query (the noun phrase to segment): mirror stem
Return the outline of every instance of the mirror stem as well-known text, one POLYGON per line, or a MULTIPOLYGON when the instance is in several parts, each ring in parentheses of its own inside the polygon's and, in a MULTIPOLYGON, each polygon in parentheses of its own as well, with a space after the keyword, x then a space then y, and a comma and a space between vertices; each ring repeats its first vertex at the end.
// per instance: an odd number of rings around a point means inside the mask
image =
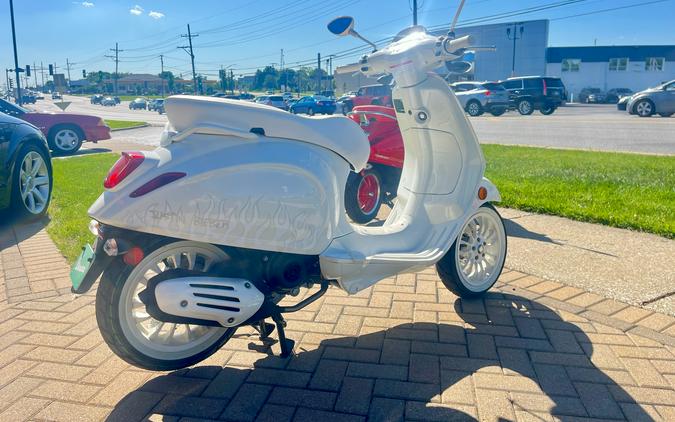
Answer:
POLYGON ((360 34, 353 29, 352 28, 349 32, 349 34, 355 37, 360 39, 368 44, 373 47, 373 52, 377 51, 377 47, 375 44, 361 36, 360 34))

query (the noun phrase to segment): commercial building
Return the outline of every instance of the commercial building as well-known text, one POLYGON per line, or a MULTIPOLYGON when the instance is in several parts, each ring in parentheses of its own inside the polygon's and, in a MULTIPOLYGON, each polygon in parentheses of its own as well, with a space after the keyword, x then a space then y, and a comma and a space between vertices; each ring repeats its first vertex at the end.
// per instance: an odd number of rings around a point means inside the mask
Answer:
MULTIPOLYGON (((512 76, 544 75, 561 77, 569 93, 576 97, 581 89, 591 87, 607 90, 614 88, 628 88, 635 91, 659 84, 663 81, 675 79, 675 45, 646 46, 548 47, 549 27, 549 20, 533 20, 527 21, 473 26, 456 29, 456 36, 472 35, 475 46, 486 47, 494 47, 494 50, 477 49, 472 56, 473 70, 459 78, 473 80, 502 80, 512 76)), ((375 79, 367 78, 360 74, 349 75, 335 74, 335 87, 340 92, 355 90, 360 86, 376 83, 375 79)), ((433 32, 434 35, 443 35, 445 30, 433 32)), ((444 69, 439 69, 439 73, 443 73, 444 69)))
POLYGON ((576 97, 581 89, 589 87, 598 88, 604 91, 614 88, 626 88, 637 91, 671 80, 675 79, 675 46, 659 45, 651 46, 610 46, 576 47, 552 47, 547 49, 546 70, 548 75, 561 77, 569 93, 576 97))

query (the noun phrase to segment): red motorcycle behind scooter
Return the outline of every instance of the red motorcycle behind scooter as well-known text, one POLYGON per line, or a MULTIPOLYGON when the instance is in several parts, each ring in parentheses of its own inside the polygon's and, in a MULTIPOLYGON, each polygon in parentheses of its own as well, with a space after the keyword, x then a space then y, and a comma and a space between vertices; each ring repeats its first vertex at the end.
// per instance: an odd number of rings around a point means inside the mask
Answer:
POLYGON ((345 192, 345 205, 348 216, 355 222, 361 224, 366 224, 376 217, 383 203, 392 206, 392 201, 396 195, 404 159, 404 149, 402 137, 393 108, 375 105, 356 106, 347 116, 358 124, 368 136, 371 147, 370 156, 366 168, 358 173, 350 172, 345 192))

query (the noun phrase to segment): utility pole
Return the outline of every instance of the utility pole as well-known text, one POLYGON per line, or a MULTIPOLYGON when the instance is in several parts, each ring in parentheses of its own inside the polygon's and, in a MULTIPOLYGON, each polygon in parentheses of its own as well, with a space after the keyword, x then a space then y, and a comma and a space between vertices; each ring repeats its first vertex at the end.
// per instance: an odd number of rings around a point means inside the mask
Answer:
POLYGON ((118 94, 118 83, 117 85, 118 77, 119 52, 123 52, 125 50, 119 50, 118 43, 116 42, 115 48, 110 50, 115 52, 115 56, 107 55, 104 57, 113 58, 115 62, 115 71, 113 79, 114 85, 114 93, 116 97, 118 94))
POLYGON ((37 70, 35 62, 33 62, 33 68, 34 80, 36 89, 36 91, 38 86, 37 79, 37 70))
POLYGON ((234 70, 230 69, 230 73, 231 89, 231 94, 234 95, 235 82, 234 79, 233 71, 234 70))
POLYGON ((417 25, 417 8, 418 10, 417 4, 417 0, 413 0, 413 25, 417 25))
POLYGON ((41 77, 42 87, 44 91, 44 68, 42 60, 41 63, 40 69, 41 73, 41 77))
POLYGON ((187 35, 181 33, 181 37, 188 38, 189 44, 188 46, 182 46, 176 47, 182 49, 190 56, 191 60, 193 80, 194 93, 197 94, 197 78, 195 69, 195 65, 194 61, 195 57, 193 52, 192 39, 193 38, 198 36, 198 34, 192 34, 190 29, 190 25, 188 23, 187 27, 188 31, 187 35))
POLYGON ((317 87, 317 91, 320 91, 321 89, 321 54, 319 53, 317 53, 317 87))
POLYGON ((160 78, 162 79, 161 84, 161 94, 163 98, 165 96, 165 92, 164 83, 165 83, 164 76, 164 69, 163 58, 163 54, 160 55, 161 69, 160 78))
POLYGON ((67 65, 66 67, 68 79, 68 88, 70 89, 71 78, 70 74, 70 70, 72 65, 77 64, 75 63, 69 62, 69 60, 67 57, 66 61, 67 65))
POLYGON ((515 68, 516 46, 516 42, 518 39, 522 39, 524 28, 521 22, 514 22, 513 27, 513 34, 511 28, 507 28, 507 37, 509 40, 513 40, 512 59, 512 70, 511 77, 515 76, 515 68), (519 30, 518 32, 517 28, 520 24, 519 30))
MULTIPOLYGON (((285 50, 281 49, 280 62, 280 71, 282 77, 284 74, 284 51, 285 50)), ((287 90, 286 84, 281 84, 281 77, 280 79, 280 85, 283 85, 284 87, 282 91, 282 93, 287 90)), ((286 83, 287 81, 287 76, 286 78, 286 83)))
POLYGON ((16 85, 17 91, 16 100, 19 105, 22 105, 22 101, 20 87, 20 73, 18 61, 17 45, 16 41, 15 24, 13 6, 13 0, 10 0, 10 9, 12 32, 13 42, 13 46, 15 69, 14 69, 16 76, 16 85))

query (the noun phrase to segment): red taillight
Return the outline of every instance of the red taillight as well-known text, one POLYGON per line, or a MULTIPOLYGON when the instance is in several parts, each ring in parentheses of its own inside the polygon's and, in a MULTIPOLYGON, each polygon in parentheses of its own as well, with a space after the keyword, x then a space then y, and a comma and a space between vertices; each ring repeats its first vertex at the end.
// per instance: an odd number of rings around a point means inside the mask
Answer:
POLYGON ((547 84, 545 79, 541 80, 543 81, 543 95, 546 96, 547 94, 547 84))
POLYGON ((186 176, 186 173, 180 172, 169 172, 160 175, 154 178, 137 189, 130 194, 130 197, 134 198, 142 196, 167 184, 186 176))
POLYGON ((113 166, 109 172, 104 182, 104 187, 107 189, 112 189, 117 185, 132 172, 141 165, 144 160, 144 155, 140 152, 123 152, 122 155, 113 166))
POLYGON ((486 96, 490 96, 491 94, 491 93, 488 89, 485 93, 486 96))

